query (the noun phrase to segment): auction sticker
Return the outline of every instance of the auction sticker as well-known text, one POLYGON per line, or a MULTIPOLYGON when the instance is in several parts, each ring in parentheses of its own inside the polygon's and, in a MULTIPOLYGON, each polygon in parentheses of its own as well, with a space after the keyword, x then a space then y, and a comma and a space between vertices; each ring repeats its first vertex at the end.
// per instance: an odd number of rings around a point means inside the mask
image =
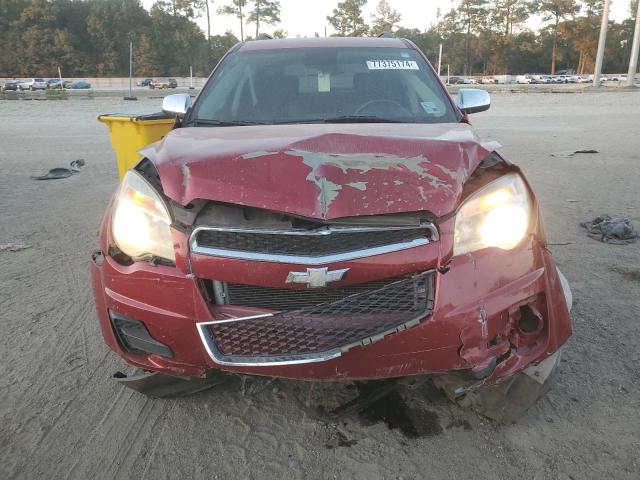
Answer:
POLYGON ((419 67, 416 61, 406 60, 372 60, 367 62, 367 66, 369 70, 419 70, 419 67))

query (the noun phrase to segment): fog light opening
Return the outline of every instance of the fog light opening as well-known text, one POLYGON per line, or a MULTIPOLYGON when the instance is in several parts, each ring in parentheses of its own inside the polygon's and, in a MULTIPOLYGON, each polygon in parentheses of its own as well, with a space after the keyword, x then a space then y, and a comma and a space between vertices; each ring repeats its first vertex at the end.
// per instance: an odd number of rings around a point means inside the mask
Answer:
POLYGON ((541 314, 528 305, 520 307, 519 311, 520 313, 520 317, 518 321, 518 328, 522 333, 527 334, 533 334, 537 333, 541 331, 543 326, 543 320, 541 314))
POLYGON ((172 358, 173 354, 170 348, 152 337, 144 324, 140 321, 119 314, 110 310, 109 313, 116 336, 121 347, 128 353, 148 355, 155 354, 167 358, 172 358))

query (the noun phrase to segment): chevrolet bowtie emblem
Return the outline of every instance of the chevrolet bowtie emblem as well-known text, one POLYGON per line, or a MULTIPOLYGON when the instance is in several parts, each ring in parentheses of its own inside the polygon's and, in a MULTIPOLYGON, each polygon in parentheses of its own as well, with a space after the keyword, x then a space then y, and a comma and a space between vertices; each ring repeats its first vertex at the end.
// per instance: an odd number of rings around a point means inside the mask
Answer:
POLYGON ((331 271, 327 267, 323 268, 307 268, 307 272, 289 272, 285 283, 291 283, 306 284, 310 288, 321 288, 326 287, 329 283, 339 281, 343 279, 349 268, 331 271))

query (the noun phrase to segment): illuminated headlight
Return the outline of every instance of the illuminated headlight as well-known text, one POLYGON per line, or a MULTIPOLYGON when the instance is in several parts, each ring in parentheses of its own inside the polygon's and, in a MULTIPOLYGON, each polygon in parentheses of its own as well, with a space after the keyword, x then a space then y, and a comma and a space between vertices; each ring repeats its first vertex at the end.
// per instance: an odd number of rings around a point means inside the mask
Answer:
POLYGON ((152 186, 139 174, 134 171, 130 170, 126 174, 119 189, 113 210, 112 225, 113 241, 122 252, 136 260, 154 257, 158 257, 175 262, 175 254, 170 230, 171 218, 165 203, 152 186))
POLYGON ((518 174, 508 174, 488 184, 468 198, 457 213, 455 224, 454 256, 456 256, 486 248, 495 247, 506 250, 513 249, 523 240, 529 229, 532 208, 530 196, 523 180, 518 174))

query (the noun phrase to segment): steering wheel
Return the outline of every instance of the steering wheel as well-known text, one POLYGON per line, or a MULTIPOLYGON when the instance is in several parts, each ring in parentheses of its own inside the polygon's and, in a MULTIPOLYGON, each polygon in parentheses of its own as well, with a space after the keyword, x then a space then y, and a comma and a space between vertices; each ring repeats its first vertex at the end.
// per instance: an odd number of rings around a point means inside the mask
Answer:
POLYGON ((368 101, 358 107, 354 113, 355 116, 362 114, 362 112, 368 108, 372 105, 379 104, 385 104, 394 107, 399 111, 401 111, 403 115, 408 116, 413 115, 406 108, 399 103, 395 101, 387 99, 374 99, 369 101, 368 101))

